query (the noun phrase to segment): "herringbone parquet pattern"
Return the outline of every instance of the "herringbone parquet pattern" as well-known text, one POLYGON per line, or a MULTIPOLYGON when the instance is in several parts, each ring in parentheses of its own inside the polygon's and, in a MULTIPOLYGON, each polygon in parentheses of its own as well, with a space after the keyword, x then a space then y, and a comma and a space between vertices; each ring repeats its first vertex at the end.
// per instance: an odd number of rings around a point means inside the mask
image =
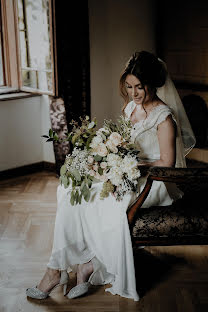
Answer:
MULTIPOLYGON (((0 181, 0 312, 17 312, 68 311, 72 312, 85 311, 111 312, 115 311, 166 312, 208 312, 208 246, 147 247, 135 253, 136 270, 138 290, 142 298, 139 303, 103 292, 106 286, 93 287, 88 296, 72 300, 63 297, 60 289, 55 290, 50 297, 43 301, 28 299, 25 295, 25 289, 38 283, 44 273, 51 250, 56 209, 56 189, 59 182, 53 173, 41 172, 22 177, 0 181)), ((71 274, 71 286, 75 285, 75 276, 71 274)))

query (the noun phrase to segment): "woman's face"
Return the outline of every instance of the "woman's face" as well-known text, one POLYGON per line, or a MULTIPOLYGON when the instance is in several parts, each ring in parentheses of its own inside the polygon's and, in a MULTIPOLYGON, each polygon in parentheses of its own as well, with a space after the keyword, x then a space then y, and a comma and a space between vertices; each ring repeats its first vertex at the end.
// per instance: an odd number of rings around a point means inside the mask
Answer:
POLYGON ((130 98, 136 103, 134 104, 141 105, 147 103, 151 98, 146 85, 143 89, 143 87, 139 79, 135 76, 131 74, 128 74, 126 78, 125 83, 126 89, 130 98))

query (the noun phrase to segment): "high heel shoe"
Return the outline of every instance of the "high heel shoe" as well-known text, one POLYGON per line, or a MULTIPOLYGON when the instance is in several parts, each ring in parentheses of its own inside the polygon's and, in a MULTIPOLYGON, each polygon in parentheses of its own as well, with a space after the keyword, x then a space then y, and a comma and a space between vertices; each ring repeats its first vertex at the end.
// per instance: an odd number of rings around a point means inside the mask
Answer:
POLYGON ((64 296, 66 295, 67 287, 69 281, 69 277, 67 271, 63 270, 65 271, 61 271, 60 282, 56 285, 49 291, 48 292, 44 292, 38 289, 36 285, 36 287, 28 288, 26 291, 26 295, 31 298, 38 299, 46 299, 53 290, 58 287, 62 285, 63 285, 63 292, 64 296))
POLYGON ((91 261, 93 265, 93 269, 94 269, 87 282, 85 282, 81 284, 79 284, 71 289, 67 295, 68 298, 71 299, 79 297, 83 295, 88 292, 89 288, 91 284, 92 283, 90 283, 95 273, 99 270, 101 266, 99 261, 94 257, 91 261))

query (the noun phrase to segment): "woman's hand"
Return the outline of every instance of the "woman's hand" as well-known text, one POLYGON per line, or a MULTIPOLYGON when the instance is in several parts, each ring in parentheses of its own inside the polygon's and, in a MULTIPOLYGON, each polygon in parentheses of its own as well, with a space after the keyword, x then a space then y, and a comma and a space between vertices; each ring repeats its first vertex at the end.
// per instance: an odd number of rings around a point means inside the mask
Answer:
POLYGON ((150 163, 146 162, 139 162, 139 167, 142 166, 150 166, 150 163))

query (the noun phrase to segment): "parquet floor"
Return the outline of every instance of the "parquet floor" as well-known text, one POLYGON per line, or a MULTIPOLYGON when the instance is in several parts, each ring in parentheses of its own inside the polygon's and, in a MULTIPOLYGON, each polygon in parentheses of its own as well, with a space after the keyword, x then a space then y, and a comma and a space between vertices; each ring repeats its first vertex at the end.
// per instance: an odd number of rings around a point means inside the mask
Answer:
MULTIPOLYGON (((59 181, 53 173, 42 172, 0 182, 0 312, 40 312, 51 311, 86 312, 90 311, 107 312, 125 311, 156 312, 208 312, 208 246, 192 246, 148 247, 139 250, 135 255, 136 271, 138 290, 141 297, 139 302, 114 296, 104 291, 105 286, 93 286, 88 296, 71 300, 62 296, 61 289, 57 288, 46 300, 41 301, 27 298, 25 294, 25 289, 36 284, 41 278, 45 270, 52 246, 53 232, 56 209, 56 189, 59 181)), ((75 284, 75 276, 71 275, 72 281, 71 287, 75 284)))

